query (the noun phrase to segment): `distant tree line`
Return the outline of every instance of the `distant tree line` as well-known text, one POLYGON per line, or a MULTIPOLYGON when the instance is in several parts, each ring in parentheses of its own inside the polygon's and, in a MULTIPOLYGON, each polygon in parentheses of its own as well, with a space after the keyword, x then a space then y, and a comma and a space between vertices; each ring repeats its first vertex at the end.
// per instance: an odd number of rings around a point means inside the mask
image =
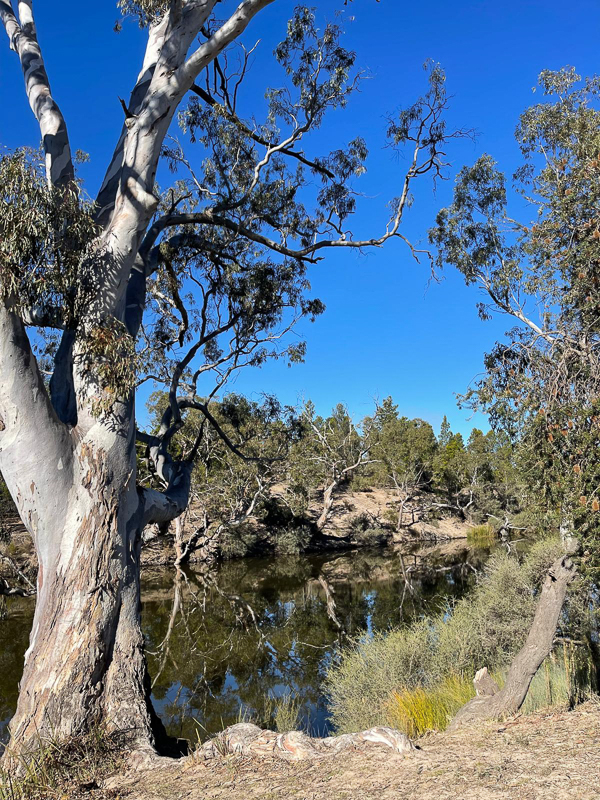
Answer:
MULTIPOLYGON (((234 393, 209 403, 217 426, 209 423, 205 414, 193 409, 187 411, 186 426, 174 437, 173 450, 180 459, 193 458, 191 501, 185 514, 174 524, 145 532, 146 540, 169 531, 175 538, 176 559, 182 564, 200 549, 209 558, 231 558, 273 550, 286 553, 303 551, 315 540, 324 547, 331 538, 333 504, 348 492, 384 491, 387 507, 376 520, 357 515, 355 530, 357 540, 366 531, 365 543, 377 544, 393 533, 417 536, 416 523, 432 523, 444 516, 454 516, 474 526, 487 525, 491 535, 535 527, 552 509, 547 494, 528 484, 530 441, 512 441, 507 433, 473 429, 467 439, 452 430, 445 415, 437 435, 429 422, 402 416, 391 396, 378 403, 373 414, 355 423, 344 404, 338 403, 328 416, 319 415, 309 400, 299 408, 283 406, 274 397, 266 396, 259 402, 234 393)), ((138 465, 142 486, 161 489, 161 479, 145 446, 138 445, 138 465)), ((150 430, 157 429, 169 399, 165 392, 154 392, 148 403, 150 430)), ((9 535, 5 522, 17 515, 3 481, 0 485, 0 527, 5 541, 9 535)))
MULTIPOLYGON (((298 408, 282 406, 274 397, 264 397, 261 403, 233 393, 209 404, 218 426, 208 424, 205 415, 190 409, 184 430, 176 436, 173 446, 183 460, 194 450, 191 503, 185 516, 173 526, 178 561, 184 562, 198 549, 214 557, 234 557, 271 549, 281 552, 299 552, 316 539, 323 545, 330 536, 334 503, 346 492, 384 491, 386 509, 378 519, 356 519, 356 530, 384 530, 410 535, 416 523, 453 515, 473 525, 487 524, 492 534, 523 526, 523 508, 532 509, 519 469, 519 450, 507 435, 473 428, 466 442, 461 434, 453 432, 445 416, 437 436, 429 422, 403 417, 390 396, 377 405, 373 414, 355 423, 344 404, 337 404, 328 416, 318 415, 310 400, 298 408)), ((160 488, 160 479, 143 447, 138 448, 140 474, 145 485, 160 488)), ((157 392, 149 400, 150 428, 158 426, 169 397, 157 392)))

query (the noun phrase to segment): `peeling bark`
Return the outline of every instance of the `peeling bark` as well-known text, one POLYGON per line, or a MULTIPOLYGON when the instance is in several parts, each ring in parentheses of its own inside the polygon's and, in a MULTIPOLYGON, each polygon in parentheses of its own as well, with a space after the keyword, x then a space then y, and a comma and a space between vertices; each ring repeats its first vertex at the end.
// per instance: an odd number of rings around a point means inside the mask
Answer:
POLYGON ((51 546, 39 561, 38 595, 30 644, 26 657, 17 711, 11 723, 12 748, 21 751, 35 747, 41 737, 80 734, 101 723, 109 729, 129 731, 134 741, 153 742, 152 721, 148 704, 146 671, 139 615, 140 502, 134 485, 119 479, 120 460, 124 457, 129 468, 131 449, 118 440, 106 450, 86 438, 77 447, 74 469, 74 485, 65 515, 55 520, 51 546))

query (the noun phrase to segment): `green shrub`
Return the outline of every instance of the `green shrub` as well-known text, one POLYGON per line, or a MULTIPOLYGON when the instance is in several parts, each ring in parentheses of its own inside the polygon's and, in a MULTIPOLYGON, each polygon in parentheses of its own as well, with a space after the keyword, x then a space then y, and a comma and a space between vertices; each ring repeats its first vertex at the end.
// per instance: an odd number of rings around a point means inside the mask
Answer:
POLYGON ((348 526, 351 533, 356 536, 361 534, 373 526, 373 519, 371 515, 365 512, 363 512, 354 516, 349 522, 348 526))
POLYGON ((408 627, 357 640, 340 654, 340 658, 329 667, 325 682, 325 691, 329 701, 330 715, 336 729, 342 732, 361 729, 378 724, 389 724, 389 699, 392 692, 418 688, 432 690, 450 676, 464 677, 470 681, 477 669, 483 666, 496 673, 506 666, 525 641, 534 613, 537 593, 548 568, 562 551, 558 542, 544 541, 534 545, 521 566, 514 557, 504 554, 491 557, 484 577, 470 595, 442 609, 439 614, 422 619, 408 627))
POLYGON ((344 652, 339 662, 329 669, 325 683, 325 690, 328 697, 331 716, 336 729, 341 733, 350 732, 388 723, 387 703, 391 690, 398 687, 414 688, 425 683, 428 677, 428 665, 433 655, 435 632, 428 620, 423 620, 404 630, 376 634, 370 639, 362 639, 344 652))
POLYGON ((224 526, 219 537, 219 546, 223 559, 241 558, 252 554, 258 547, 260 536, 255 527, 249 524, 244 524, 235 526, 224 526))
POLYGON ((284 555, 296 555, 305 551, 311 540, 311 534, 309 526, 297 526, 289 525, 276 532, 274 539, 274 546, 277 553, 284 555))
POLYGON ((356 543, 365 547, 380 547, 386 545, 389 539, 389 532, 382 528, 375 528, 371 527, 357 533, 354 536, 356 543))

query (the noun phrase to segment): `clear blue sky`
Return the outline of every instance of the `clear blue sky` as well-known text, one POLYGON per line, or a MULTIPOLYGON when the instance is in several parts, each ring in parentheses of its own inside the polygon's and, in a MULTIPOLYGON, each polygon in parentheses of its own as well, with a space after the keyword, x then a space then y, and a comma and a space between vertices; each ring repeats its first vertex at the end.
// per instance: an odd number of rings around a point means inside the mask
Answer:
MULTIPOLYGON (((397 193, 403 166, 384 145, 385 116, 416 99, 426 85, 422 65, 429 57, 443 64, 452 101, 450 122, 479 131, 475 143, 463 142, 450 150, 451 176, 483 152, 491 152, 510 173, 519 161, 512 133, 520 112, 536 98, 531 92, 541 69, 574 65, 582 75, 600 71, 598 44, 600 5, 597 0, 575 0, 569 4, 555 0, 432 0, 426 3, 406 3, 399 0, 356 0, 343 10, 347 47, 357 51, 359 64, 371 75, 345 111, 334 114, 313 142, 305 142, 306 153, 318 155, 362 134, 370 146, 368 173, 358 186, 364 193, 355 227, 362 234, 381 230, 387 218, 386 201, 397 193)), ((293 404, 301 397, 311 398, 321 413, 343 401, 357 418, 372 411, 373 398, 392 395, 403 414, 425 418, 437 429, 445 412, 455 430, 468 431, 473 424, 487 426, 481 416, 472 420, 456 407, 455 398, 481 370, 484 354, 507 326, 505 319, 482 323, 476 315, 477 292, 462 285, 459 275, 446 271, 440 283, 428 285, 427 266, 418 267, 399 241, 367 256, 337 252, 311 271, 313 294, 324 301, 328 310, 314 325, 304 324, 299 332, 308 340, 307 363, 290 368, 279 362, 240 375, 233 388, 251 395, 264 391, 278 395, 283 402, 293 404)), ((91 196, 98 186, 123 119, 118 97, 127 97, 140 66, 145 36, 131 20, 118 35, 112 32, 117 13, 113 0, 86 3, 64 0, 58 4, 36 0, 38 31, 55 95, 67 119, 73 147, 89 152, 91 160, 81 171, 91 196)), ((39 144, 38 130, 25 99, 18 62, 4 38, 0 47, 0 142, 7 147, 39 144)), ((292 0, 276 0, 251 25, 244 38, 249 44, 261 39, 245 102, 259 101, 266 87, 282 82, 270 56, 296 3, 292 0)), ((448 203, 452 186, 451 179, 433 194, 429 185, 422 185, 403 231, 415 242, 423 241, 439 207, 448 203)), ((331 18, 343 0, 312 0, 320 19, 331 18)), ((235 3, 225 0, 222 13, 235 3)))

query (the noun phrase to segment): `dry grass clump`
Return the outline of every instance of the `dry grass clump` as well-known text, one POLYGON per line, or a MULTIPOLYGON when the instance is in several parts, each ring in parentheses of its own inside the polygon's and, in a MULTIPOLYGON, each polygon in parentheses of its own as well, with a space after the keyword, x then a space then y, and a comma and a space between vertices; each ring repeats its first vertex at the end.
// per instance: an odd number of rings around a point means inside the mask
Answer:
POLYGON ((300 699, 295 694, 287 693, 279 697, 274 699, 274 716, 275 731, 282 733, 298 729, 300 709, 300 699))
POLYGON ((40 740, 38 747, 27 754, 18 757, 14 774, 0 768, 0 800, 57 800, 93 797, 103 779, 115 771, 121 764, 126 747, 122 736, 108 736, 98 729, 91 734, 60 741, 48 739, 40 740))
POLYGON ((392 692, 387 707, 388 724, 404 732, 411 738, 418 737, 429 731, 443 731, 458 710, 475 695, 472 681, 460 675, 450 675, 437 686, 431 689, 418 688, 401 690, 392 692))
MULTIPOLYGON (((289 689, 279 696, 270 691, 264 695, 259 709, 253 710, 243 706, 239 707, 237 722, 252 723, 261 727, 274 730, 281 733, 299 729, 301 706, 301 699, 297 693, 289 689)), ((198 746, 202 743, 198 737, 198 746)))

